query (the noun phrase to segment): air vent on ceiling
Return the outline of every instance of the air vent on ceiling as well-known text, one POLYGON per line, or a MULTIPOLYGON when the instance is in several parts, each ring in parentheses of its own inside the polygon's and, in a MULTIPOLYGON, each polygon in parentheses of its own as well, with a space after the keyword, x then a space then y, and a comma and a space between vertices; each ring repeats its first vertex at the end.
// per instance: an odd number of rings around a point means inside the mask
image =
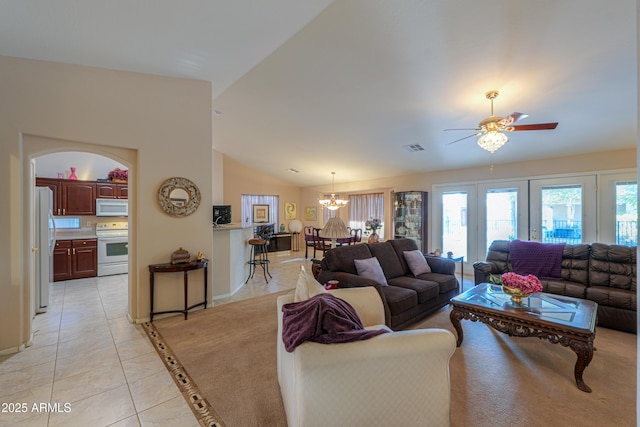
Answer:
POLYGON ((405 145, 403 146, 407 151, 412 152, 424 151, 424 149, 421 145, 417 144, 413 144, 411 145, 405 145))

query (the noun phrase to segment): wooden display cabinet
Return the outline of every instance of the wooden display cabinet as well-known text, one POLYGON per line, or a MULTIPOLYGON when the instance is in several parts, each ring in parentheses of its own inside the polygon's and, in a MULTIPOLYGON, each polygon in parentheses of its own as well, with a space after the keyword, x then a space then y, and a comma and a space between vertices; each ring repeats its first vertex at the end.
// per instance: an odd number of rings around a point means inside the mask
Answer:
POLYGON ((427 237, 428 214, 427 213, 427 201, 428 193, 420 191, 409 191, 405 192, 397 192, 393 193, 393 235, 395 239, 402 238, 409 238, 415 240, 418 247, 423 253, 427 251, 428 244, 427 237))

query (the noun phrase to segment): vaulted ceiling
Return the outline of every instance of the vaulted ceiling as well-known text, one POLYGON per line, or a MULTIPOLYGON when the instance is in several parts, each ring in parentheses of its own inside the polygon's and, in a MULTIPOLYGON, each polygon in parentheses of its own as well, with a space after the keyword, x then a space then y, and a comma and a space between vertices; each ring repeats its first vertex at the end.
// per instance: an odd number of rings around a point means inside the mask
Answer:
POLYGON ((530 115, 518 124, 560 122, 556 130, 508 133, 510 141, 493 156, 494 164, 636 147, 638 92, 637 10, 635 0, 453 0, 333 0, 211 0, 141 0, 130 2, 90 0, 0 0, 0 55, 13 56, 212 81, 214 92, 214 148, 240 162, 300 186, 327 184, 336 170, 336 183, 447 169, 489 165, 489 154, 477 146, 475 137, 448 144, 475 131, 443 131, 449 128, 474 128, 491 113, 485 93, 493 88, 501 91, 495 102, 495 115, 504 116, 517 111, 530 115), (404 146, 419 144, 424 150, 410 153, 404 146))

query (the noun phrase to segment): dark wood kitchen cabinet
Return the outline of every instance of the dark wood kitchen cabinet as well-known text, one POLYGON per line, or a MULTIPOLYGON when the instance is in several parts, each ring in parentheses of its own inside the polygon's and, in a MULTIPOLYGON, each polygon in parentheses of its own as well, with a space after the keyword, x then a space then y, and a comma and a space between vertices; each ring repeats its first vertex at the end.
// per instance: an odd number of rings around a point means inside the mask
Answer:
POLYGON ((51 189, 53 193, 53 202, 52 213, 57 216, 72 215, 95 215, 96 183, 92 181, 69 180, 48 178, 36 178, 36 186, 47 187, 51 189))
POLYGON ((53 276, 54 282, 57 281, 67 280, 97 276, 97 239, 79 239, 75 240, 57 240, 53 254, 53 276))
POLYGON ((60 205, 61 179, 45 178, 36 178, 36 187, 47 187, 51 189, 53 193, 52 214, 57 216, 62 215, 62 209, 60 205))
POLYGON ((128 184, 124 183, 96 182, 96 188, 97 198, 128 199, 128 184))
POLYGON ((72 275, 71 254, 71 240, 57 240, 55 246, 53 253, 53 282, 71 279, 72 275))
POLYGON ((63 180, 61 183, 61 195, 62 215, 96 215, 96 210, 95 200, 96 198, 96 186, 95 182, 71 180, 63 180))

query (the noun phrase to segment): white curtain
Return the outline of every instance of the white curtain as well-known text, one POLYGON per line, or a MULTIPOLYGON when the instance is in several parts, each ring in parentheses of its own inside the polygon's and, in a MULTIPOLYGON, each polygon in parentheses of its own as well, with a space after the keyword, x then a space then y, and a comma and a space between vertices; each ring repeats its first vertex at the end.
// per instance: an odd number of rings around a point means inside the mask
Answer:
MULTIPOLYGON (((364 231, 366 230, 365 221, 373 219, 380 219, 383 224, 384 222, 384 193, 371 193, 369 194, 365 194, 349 195, 349 202, 350 216, 349 226, 353 229, 359 228, 363 230, 363 233, 368 234, 364 231)), ((384 227, 382 227, 376 231, 381 240, 384 238, 384 227)))
POLYGON ((260 205, 269 205, 269 217, 268 224, 274 224, 274 230, 276 233, 279 229, 279 196, 275 195, 256 195, 242 194, 242 219, 243 223, 249 223, 253 222, 253 205, 259 204, 260 205))

